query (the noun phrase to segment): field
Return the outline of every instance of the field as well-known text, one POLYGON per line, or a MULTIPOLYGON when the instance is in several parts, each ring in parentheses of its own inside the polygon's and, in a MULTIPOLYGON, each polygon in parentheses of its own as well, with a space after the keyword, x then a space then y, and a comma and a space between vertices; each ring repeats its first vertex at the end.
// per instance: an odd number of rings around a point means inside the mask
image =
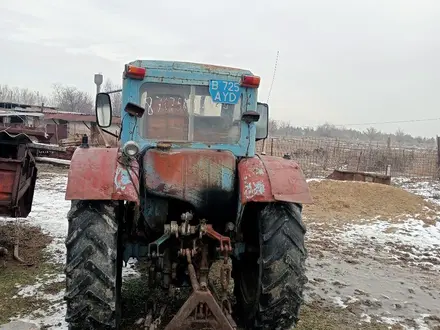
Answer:
MULTIPOLYGON (((310 184, 315 203, 304 208, 304 219, 308 229, 306 242, 309 254, 307 265, 308 284, 298 330, 323 329, 375 329, 440 329, 440 224, 438 220, 440 209, 439 183, 431 180, 427 181, 395 177, 392 186, 374 184, 325 180, 317 178, 310 179, 310 184)), ((66 215, 71 203, 63 199, 67 178, 67 170, 48 166, 41 166, 32 212, 27 220, 0 218, 0 244, 8 247, 11 243, 4 238, 10 234, 15 235, 15 220, 20 222, 21 256, 31 265, 25 266, 17 264, 9 258, 5 267, 0 268, 0 324, 16 320, 33 323, 46 329, 67 329, 64 319, 65 307, 63 299, 64 289, 64 275, 62 271, 65 255, 64 241, 67 231, 66 215)), ((141 329, 134 323, 144 315, 137 314, 137 310, 143 310, 144 302, 149 293, 145 289, 145 280, 139 272, 139 266, 132 259, 124 270, 124 329, 141 329)))

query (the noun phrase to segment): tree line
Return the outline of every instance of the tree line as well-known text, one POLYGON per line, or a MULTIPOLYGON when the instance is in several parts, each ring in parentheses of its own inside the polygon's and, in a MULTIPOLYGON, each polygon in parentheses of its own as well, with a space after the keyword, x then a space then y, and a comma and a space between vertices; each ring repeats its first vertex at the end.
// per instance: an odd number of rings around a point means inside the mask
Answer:
MULTIPOLYGON (((73 86, 58 84, 53 85, 51 94, 47 96, 35 91, 26 88, 12 87, 5 84, 0 84, 0 102, 8 102, 26 105, 41 106, 41 105, 55 107, 61 111, 89 114, 94 114, 94 96, 73 86)), ((112 103, 113 112, 116 117, 120 115, 122 101, 120 92, 110 94, 112 103)), ((107 79, 102 86, 102 91, 107 92, 122 89, 119 85, 114 84, 110 79, 107 79)))
POLYGON ((437 141, 433 138, 422 137, 418 136, 416 137, 406 133, 400 128, 393 133, 388 133, 382 132, 374 127, 370 127, 364 130, 358 130, 337 126, 327 123, 314 127, 305 127, 293 126, 287 122, 274 120, 272 119, 269 123, 269 135, 273 137, 306 137, 329 138, 338 138, 338 139, 365 142, 389 143, 389 142, 403 145, 429 145, 434 146, 437 141))
MULTIPOLYGON (((399 129, 393 134, 382 132, 373 127, 368 128, 362 131, 337 126, 327 123, 314 127, 308 127, 292 126, 288 122, 271 119, 269 123, 269 134, 273 137, 317 137, 336 138, 372 142, 382 142, 386 143, 389 139, 400 144, 427 145, 435 145, 435 138, 414 137, 399 129)), ((0 85, 0 101, 39 106, 43 105, 55 107, 62 111, 90 114, 94 114, 94 97, 89 93, 82 91, 75 87, 61 84, 54 84, 51 95, 47 96, 35 91, 26 88, 10 87, 4 84, 0 85)), ((120 92, 111 94, 113 112, 115 116, 120 116, 121 107, 122 101, 120 92)), ((102 86, 102 90, 107 92, 121 89, 121 86, 113 83, 110 79, 107 79, 102 86)))

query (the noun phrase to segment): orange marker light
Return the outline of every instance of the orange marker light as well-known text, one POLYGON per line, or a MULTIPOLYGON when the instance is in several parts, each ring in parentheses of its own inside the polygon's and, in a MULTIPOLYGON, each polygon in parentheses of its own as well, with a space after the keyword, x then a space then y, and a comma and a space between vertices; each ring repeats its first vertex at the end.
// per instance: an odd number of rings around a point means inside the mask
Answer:
POLYGON ((126 77, 139 80, 145 79, 144 78, 146 74, 146 68, 131 66, 133 65, 126 65, 125 70, 125 77, 126 77))
POLYGON ((260 77, 258 76, 249 76, 243 75, 241 81, 241 86, 245 87, 258 88, 260 84, 260 77))

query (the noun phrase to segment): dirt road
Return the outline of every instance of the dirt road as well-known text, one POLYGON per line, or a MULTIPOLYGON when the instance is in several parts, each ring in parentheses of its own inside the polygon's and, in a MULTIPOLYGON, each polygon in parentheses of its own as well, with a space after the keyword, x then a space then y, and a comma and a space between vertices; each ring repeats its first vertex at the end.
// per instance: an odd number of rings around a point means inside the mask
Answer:
MULTIPOLYGON (((306 303, 302 311, 298 329, 440 329, 440 224, 436 221, 437 211, 431 211, 429 224, 420 219, 420 215, 414 214, 398 221, 379 217, 365 221, 365 216, 349 221, 325 222, 310 218, 306 221, 308 228, 307 243, 309 254, 307 265, 308 284, 306 294, 306 303)), ((67 180, 67 171, 47 167, 41 168, 32 212, 29 218, 21 223, 38 225, 53 239, 44 252, 51 257, 39 268, 45 271, 38 274, 33 282, 21 281, 20 274, 9 274, 17 279, 14 286, 9 286, 7 292, 1 284, 3 274, 0 269, 0 294, 17 306, 17 310, 0 311, 4 320, 12 318, 27 320, 46 325, 46 329, 67 329, 64 319, 65 307, 62 297, 64 276, 62 272, 65 251, 64 240, 67 230, 66 216, 70 203, 64 200, 65 185, 67 180), (23 301, 32 298, 47 302, 40 308, 21 308, 23 301)), ((139 316, 136 311, 143 308, 143 300, 146 294, 135 265, 131 262, 124 270, 124 295, 127 302, 124 306, 124 329, 135 329, 134 323, 139 316)), ((398 180, 399 184, 431 201, 437 202, 435 187, 427 183, 415 183, 398 180)), ((14 220, 0 218, 0 225, 14 220)))

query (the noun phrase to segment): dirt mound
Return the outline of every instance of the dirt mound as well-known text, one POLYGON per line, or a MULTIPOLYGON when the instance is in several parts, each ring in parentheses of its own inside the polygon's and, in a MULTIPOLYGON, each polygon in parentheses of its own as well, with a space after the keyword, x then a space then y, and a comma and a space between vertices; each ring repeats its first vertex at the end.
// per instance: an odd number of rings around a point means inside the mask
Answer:
MULTIPOLYGON (((19 255, 26 263, 37 264, 41 261, 42 255, 41 251, 53 240, 47 235, 41 232, 41 229, 37 227, 19 225, 18 230, 15 223, 4 223, 0 222, 0 246, 8 250, 8 254, 6 257, 7 262, 9 265, 18 263, 12 256, 16 236, 18 235, 19 241, 19 255)), ((1 256, 2 260, 4 260, 6 256, 1 256)))
POLYGON ((435 223, 436 219, 436 212, 440 212, 440 207, 425 200, 421 197, 413 194, 397 187, 374 183, 328 180, 312 181, 309 184, 314 201, 314 205, 304 205, 304 216, 306 220, 313 221, 341 221, 346 222, 352 220, 379 218, 395 220, 410 217, 422 220, 429 224, 435 223))

